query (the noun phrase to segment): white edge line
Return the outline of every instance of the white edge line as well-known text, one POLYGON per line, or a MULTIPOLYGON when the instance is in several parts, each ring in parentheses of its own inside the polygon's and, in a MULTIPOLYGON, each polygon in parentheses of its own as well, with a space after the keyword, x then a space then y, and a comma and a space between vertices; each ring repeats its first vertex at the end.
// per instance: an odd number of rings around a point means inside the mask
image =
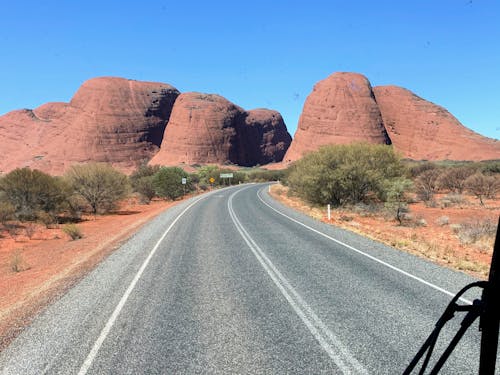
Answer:
POLYGON ((79 370, 78 375, 85 375, 92 364, 99 350, 106 338, 134 288, 151 259, 166 236, 176 223, 192 206, 208 196, 207 194, 188 205, 175 219, 169 226, 155 245, 145 260, 137 273, 120 300, 94 344, 87 357, 79 370))
MULTIPOLYGON (((319 231, 289 216, 276 209, 264 201, 260 195, 260 190, 256 193, 260 201, 267 206, 277 213, 298 224, 326 238, 343 246, 391 269, 441 292, 454 298, 455 294, 449 291, 423 279, 399 268, 351 246, 326 234, 319 231)), ((472 301, 461 297, 458 299, 465 303, 472 305, 472 301)))
POLYGON ((359 374, 368 374, 368 372, 344 346, 340 341, 326 326, 311 308, 295 290, 288 281, 279 271, 255 242, 245 229, 237 217, 232 207, 232 200, 235 195, 245 189, 241 189, 231 195, 228 201, 228 208, 230 216, 238 231, 259 262, 288 302, 295 312, 300 318, 325 351, 343 373, 348 374, 354 373, 359 374))

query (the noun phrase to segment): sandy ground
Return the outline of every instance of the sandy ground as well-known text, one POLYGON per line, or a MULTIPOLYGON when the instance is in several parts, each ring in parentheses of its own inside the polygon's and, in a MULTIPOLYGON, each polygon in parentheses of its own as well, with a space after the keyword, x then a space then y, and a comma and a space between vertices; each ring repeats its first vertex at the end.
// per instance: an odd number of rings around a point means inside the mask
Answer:
POLYGON ((0 350, 6 346, 33 318, 38 312, 65 292, 136 231, 146 222, 178 202, 154 201, 149 205, 139 204, 134 198, 123 202, 117 213, 110 215, 85 217, 83 221, 77 225, 83 233, 83 238, 74 241, 59 228, 49 229, 40 224, 21 224, 16 235, 5 231, 0 233, 0 350), (18 272, 13 270, 14 263, 18 267, 18 272), (31 234, 31 239, 27 236, 27 232, 31 234))
MULTIPOLYGON (((494 234, 480 239, 472 243, 465 243, 460 238, 461 233, 460 225, 467 223, 477 224, 487 221, 496 227, 500 214, 500 200, 487 200, 485 206, 481 206, 477 200, 472 197, 464 196, 462 203, 453 203, 450 207, 444 195, 437 195, 436 200, 436 207, 428 207, 422 202, 409 204, 409 208, 412 219, 411 223, 401 225, 392 217, 386 213, 352 209, 332 209, 330 223, 364 235, 394 247, 432 260, 442 265, 465 272, 481 279, 487 279, 494 243, 494 234)), ((283 203, 327 223, 327 208, 312 207, 296 197, 289 195, 286 187, 278 184, 272 186, 271 193, 274 197, 283 203)))

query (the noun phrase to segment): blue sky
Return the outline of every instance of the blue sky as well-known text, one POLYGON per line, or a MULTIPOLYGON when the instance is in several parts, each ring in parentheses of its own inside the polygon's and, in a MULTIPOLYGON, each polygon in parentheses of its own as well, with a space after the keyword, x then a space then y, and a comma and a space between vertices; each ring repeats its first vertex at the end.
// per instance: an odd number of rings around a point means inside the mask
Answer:
POLYGON ((1 2, 0 8, 0 82, 1 86, 0 115, 17 108, 34 108, 48 101, 68 101, 83 81, 96 76, 118 76, 134 79, 170 83, 183 92, 194 91, 217 93, 247 109, 267 107, 281 112, 292 136, 305 99, 316 82, 337 71, 353 71, 366 75, 373 86, 391 84, 406 87, 422 97, 445 107, 465 125, 486 136, 500 139, 500 2, 496 0, 340 1, 212 1, 40 1, 1 2))

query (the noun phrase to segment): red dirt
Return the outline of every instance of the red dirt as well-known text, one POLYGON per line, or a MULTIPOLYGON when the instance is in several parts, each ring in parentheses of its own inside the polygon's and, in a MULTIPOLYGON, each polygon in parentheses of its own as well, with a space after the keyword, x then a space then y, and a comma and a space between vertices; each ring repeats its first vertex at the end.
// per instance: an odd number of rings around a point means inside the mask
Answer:
POLYGON ((73 241, 60 229, 47 229, 38 223, 31 240, 25 235, 28 224, 21 224, 18 235, 13 238, 6 231, 0 234, 0 350, 6 346, 32 319, 39 311, 73 285, 149 220, 177 202, 154 201, 149 205, 138 204, 134 199, 124 202, 116 214, 85 218, 86 220, 77 225, 83 233, 83 239, 73 241), (15 273, 12 268, 13 261, 17 263, 21 271, 15 273))

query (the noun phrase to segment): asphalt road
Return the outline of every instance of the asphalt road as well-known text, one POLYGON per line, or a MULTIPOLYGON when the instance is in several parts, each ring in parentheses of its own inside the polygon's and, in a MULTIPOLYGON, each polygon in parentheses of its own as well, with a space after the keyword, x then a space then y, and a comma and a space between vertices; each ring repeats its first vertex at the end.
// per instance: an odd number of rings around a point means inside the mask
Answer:
MULTIPOLYGON (((153 220, 58 301, 41 314, 0 356, 0 374, 324 374, 400 374, 428 335, 454 293, 473 279, 463 274, 449 270, 346 231, 320 223, 281 205, 267 196, 267 185, 243 185, 213 192, 179 204, 153 220)), ((451 374, 476 374, 478 366, 479 336, 476 323, 459 345, 442 373, 451 374)), ((439 354, 459 326, 459 320, 445 330, 436 350, 439 354)))

